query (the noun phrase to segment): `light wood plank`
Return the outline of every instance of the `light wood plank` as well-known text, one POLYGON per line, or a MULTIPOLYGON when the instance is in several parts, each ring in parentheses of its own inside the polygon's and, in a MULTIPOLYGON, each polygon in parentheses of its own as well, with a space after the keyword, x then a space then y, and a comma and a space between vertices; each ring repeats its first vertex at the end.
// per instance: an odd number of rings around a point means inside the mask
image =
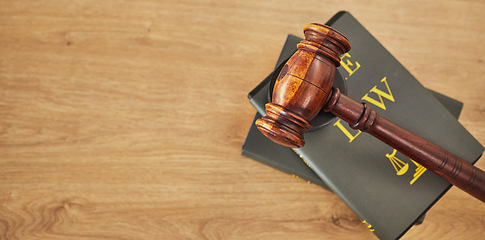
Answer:
MULTIPOLYGON (((241 156, 240 150, 255 112, 246 99, 246 94, 270 72, 288 33, 302 36, 301 27, 310 22, 324 22, 339 10, 346 9, 359 19, 425 86, 465 102, 460 121, 481 143, 485 144, 485 88, 484 75, 485 3, 480 1, 403 2, 387 1, 249 1, 63 1, 5 1, 0 1, 0 239, 376 239, 357 218, 335 195, 241 156)), ((485 205, 454 188, 429 211, 424 224, 413 228, 401 239, 482 239, 485 228, 485 205)), ((482 158, 476 165, 485 168, 482 158)))

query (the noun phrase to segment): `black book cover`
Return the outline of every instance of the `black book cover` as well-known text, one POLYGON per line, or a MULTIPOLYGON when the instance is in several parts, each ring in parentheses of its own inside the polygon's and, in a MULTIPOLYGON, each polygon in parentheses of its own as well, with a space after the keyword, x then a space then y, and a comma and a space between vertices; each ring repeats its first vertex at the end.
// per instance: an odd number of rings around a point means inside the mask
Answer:
MULTIPOLYGON (((305 134, 306 146, 295 150, 310 166, 317 175, 335 193, 368 225, 370 230, 381 239, 397 239, 409 229, 417 219, 433 205, 451 186, 451 185, 413 161, 369 135, 350 129, 348 125, 335 117, 328 126, 305 134)), ((345 35, 352 45, 352 50, 342 57, 342 66, 337 69, 345 79, 348 87, 348 96, 367 103, 381 115, 427 140, 472 163, 480 157, 484 149, 437 99, 416 80, 367 30, 349 12, 339 12, 328 24, 345 35)), ((266 101, 259 101, 254 98, 250 100, 262 115, 266 101)))

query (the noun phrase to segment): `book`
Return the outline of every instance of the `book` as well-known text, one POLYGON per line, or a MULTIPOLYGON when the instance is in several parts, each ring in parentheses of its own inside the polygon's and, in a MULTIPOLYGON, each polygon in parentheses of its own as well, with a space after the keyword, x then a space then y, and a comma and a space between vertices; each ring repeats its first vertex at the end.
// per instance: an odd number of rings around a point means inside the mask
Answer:
MULTIPOLYGON (((255 121, 263 116, 257 112, 256 113, 242 148, 242 155, 246 156, 267 165, 310 183, 318 185, 324 189, 329 190, 328 186, 324 183, 296 153, 290 148, 279 145, 266 138, 255 126, 255 121)), ((296 46, 302 39, 292 35, 288 35, 276 64, 275 70, 271 73, 256 87, 248 94, 248 99, 252 102, 268 102, 270 82, 272 77, 274 78, 278 65, 283 65, 286 61, 296 50, 296 46)), ((462 110, 463 103, 431 90, 429 90, 447 109, 457 120, 462 110)), ((260 107, 260 104, 255 104, 254 107, 260 107)), ((264 109, 259 109, 260 112, 264 112, 264 109)))
MULTIPOLYGON (((356 213, 375 235, 381 239, 398 239, 450 188, 450 184, 390 147, 369 135, 352 129, 335 116, 330 124, 317 130, 305 133, 306 146, 294 149, 305 161, 322 181, 335 193, 356 213)), ((483 152, 484 148, 429 91, 424 88, 366 29, 348 12, 339 12, 327 24, 344 34, 352 45, 352 50, 342 56, 341 65, 337 70, 344 78, 348 88, 347 96, 368 103, 381 115, 408 130, 473 164, 477 161, 483 152)), ((253 98, 251 102, 260 114, 264 114, 264 102, 253 98)))
MULTIPOLYGON (((291 175, 296 178, 301 179, 309 183, 315 184, 329 191, 328 186, 324 183, 298 155, 292 149, 277 144, 268 139, 259 131, 255 125, 255 121, 263 116, 257 112, 248 133, 245 141, 242 147, 242 155, 246 156, 274 168, 291 175)), ((431 90, 429 90, 447 109, 457 120, 462 110, 463 103, 431 90)), ((255 89, 247 95, 251 102, 255 98, 259 98, 259 101, 264 101, 270 97, 264 93, 269 93, 270 82, 271 78, 275 76, 275 72, 272 72, 269 76, 264 79, 255 89)), ((285 61, 295 50, 296 44, 303 39, 292 35, 288 35, 281 54, 277 62, 281 66, 285 61)), ((424 220, 425 213, 423 213, 420 218, 414 224, 421 224, 424 220)))
MULTIPOLYGON (((242 155, 253 159, 267 165, 310 183, 318 185, 326 190, 330 190, 328 187, 302 159, 290 148, 276 144, 263 135, 257 128, 255 124, 256 120, 262 117, 261 113, 256 112, 253 122, 249 130, 245 141, 242 147, 242 155)), ((462 109, 463 103, 431 90, 429 90, 448 110, 452 115, 458 119, 462 109)), ((263 86, 267 91, 269 83, 270 82, 266 80, 262 82, 268 84, 263 86)), ((261 92, 265 92, 263 88, 261 92)))
MULTIPOLYGON (((331 190, 328 187, 302 159, 290 148, 279 145, 273 142, 263 135, 257 128, 255 124, 256 120, 263 116, 258 113, 256 113, 242 148, 242 155, 253 159, 269 166, 291 175, 296 178, 301 179, 309 183, 315 184, 327 190, 331 190)), ((454 117, 459 118, 463 104, 458 101, 436 92, 430 90, 435 96, 450 112, 454 117)))

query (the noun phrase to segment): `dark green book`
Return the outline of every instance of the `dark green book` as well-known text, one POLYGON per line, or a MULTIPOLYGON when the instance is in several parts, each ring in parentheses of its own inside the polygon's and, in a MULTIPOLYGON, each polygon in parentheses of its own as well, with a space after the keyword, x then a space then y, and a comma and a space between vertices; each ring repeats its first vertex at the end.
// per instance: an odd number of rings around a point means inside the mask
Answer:
MULTIPOLYGON (((242 153, 243 155, 258 161, 289 174, 297 178, 305 180, 306 182, 318 185, 327 190, 329 190, 329 188, 301 158, 299 158, 295 151, 290 148, 279 145, 271 141, 260 132, 255 125, 256 120, 263 116, 258 113, 256 113, 251 126, 249 130, 245 141, 242 147, 242 153)), ((437 99, 449 110, 452 115, 458 119, 463 105, 462 103, 439 93, 430 90, 437 99)), ((270 82, 266 80, 261 83, 266 83, 262 91, 267 90, 270 82)))
MULTIPOLYGON (((329 190, 328 186, 324 183, 306 163, 290 148, 279 145, 271 141, 260 132, 255 125, 256 120, 263 116, 258 113, 256 113, 242 148, 242 154, 267 165, 310 183, 318 185, 327 190, 329 190)), ((441 103, 457 118, 459 117, 463 104, 460 102, 446 96, 430 90, 441 103)))
MULTIPOLYGON (((255 120, 263 117, 257 112, 242 148, 242 154, 248 157, 291 175, 296 178, 301 179, 309 183, 318 185, 329 191, 328 187, 302 159, 297 156, 294 151, 290 148, 279 145, 273 142, 267 138, 259 131, 255 125, 255 120)), ((266 78, 252 91, 247 95, 251 102, 265 101, 268 97, 270 82, 270 78, 274 76, 274 71, 266 78)), ((463 103, 436 92, 429 90, 450 112, 457 120, 462 110, 463 103)), ((281 54, 278 63, 282 64, 285 58, 288 58, 295 50, 295 46, 301 39, 289 34, 281 54)), ((424 213, 416 222, 418 224, 422 223, 424 219, 424 213)), ((256 103, 255 107, 259 107, 256 103)))
MULTIPOLYGON (((246 156, 289 174, 295 177, 320 186, 325 189, 329 190, 327 185, 323 182, 295 152, 290 148, 279 145, 266 138, 255 126, 255 120, 263 117, 257 112, 242 148, 242 154, 246 156)), ((272 72, 253 90, 248 95, 250 102, 255 102, 255 107, 260 107, 259 102, 267 102, 268 100, 270 81, 276 72, 272 72)), ((436 92, 430 90, 433 94, 448 110, 456 118, 458 118, 463 107, 463 103, 436 92)), ((279 58, 277 62, 277 66, 283 64, 296 50, 296 46, 302 39, 292 35, 288 35, 279 58)), ((260 112, 264 112, 264 109, 259 109, 260 112)))
MULTIPOLYGON (((335 193, 368 225, 370 230, 381 239, 396 239, 402 236, 414 223, 425 212, 449 189, 451 185, 413 161, 369 135, 351 129, 338 118, 333 118, 329 125, 305 134, 306 146, 295 150, 310 166, 320 179, 335 193)), ((437 99, 416 80, 367 30, 349 12, 339 12, 328 24, 344 34, 352 43, 352 50, 342 57, 342 66, 338 68, 339 73, 345 78, 349 96, 355 99, 367 102, 381 115, 458 156, 467 161, 474 163, 481 155, 484 149, 437 99)), ((258 101, 252 98, 251 103, 261 112, 266 101, 258 101)))

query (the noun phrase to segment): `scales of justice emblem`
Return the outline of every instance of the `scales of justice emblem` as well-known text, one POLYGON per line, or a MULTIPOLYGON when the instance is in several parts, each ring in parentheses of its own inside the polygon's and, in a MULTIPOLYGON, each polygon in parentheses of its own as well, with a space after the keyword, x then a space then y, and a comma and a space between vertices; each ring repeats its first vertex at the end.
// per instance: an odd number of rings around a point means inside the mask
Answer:
MULTIPOLYGON (((388 158, 397 174, 395 175, 401 176, 408 172, 409 166, 409 164, 396 157, 397 150, 395 149, 394 148, 391 154, 386 154, 387 159, 388 158)), ((414 185, 413 184, 426 170, 426 168, 414 161, 415 160, 410 159, 412 163, 416 166, 415 173, 413 174, 413 178, 410 182, 410 185, 414 185)))

